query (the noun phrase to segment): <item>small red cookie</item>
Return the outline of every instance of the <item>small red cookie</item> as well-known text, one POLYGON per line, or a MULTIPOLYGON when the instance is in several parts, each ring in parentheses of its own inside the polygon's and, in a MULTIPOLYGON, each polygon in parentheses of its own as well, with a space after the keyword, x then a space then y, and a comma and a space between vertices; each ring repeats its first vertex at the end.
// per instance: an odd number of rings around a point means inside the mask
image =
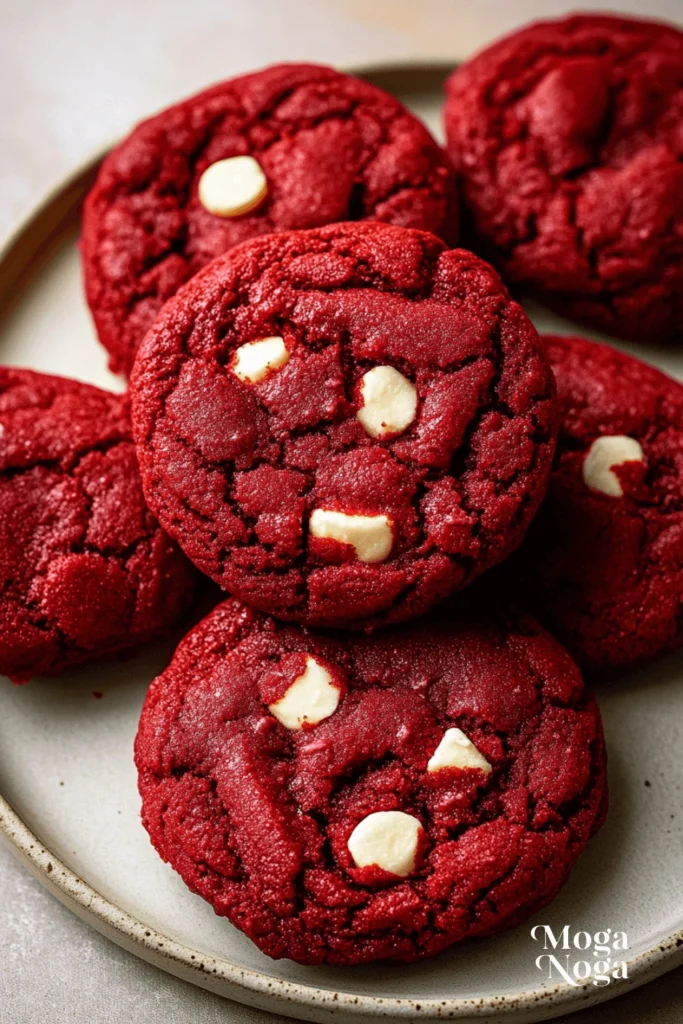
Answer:
POLYGON ((555 897, 590 836, 602 825, 607 805, 604 744, 598 706, 584 692, 580 673, 565 651, 528 616, 501 614, 417 623, 368 636, 313 632, 279 624, 231 598, 219 606, 182 641, 168 669, 150 685, 135 745, 143 821, 159 854, 179 872, 186 883, 270 956, 304 963, 349 965, 379 961, 411 962, 431 956, 465 938, 489 936, 517 924, 555 897))
POLYGON ((21 683, 35 675, 57 675, 69 666, 135 648, 154 637, 168 631, 188 603, 194 577, 193 569, 145 506, 130 429, 128 399, 79 382, 4 366, 0 371, 0 570, 3 588, 0 600, 0 672, 21 683))
POLYGON ((683 386, 648 365, 610 348, 578 338, 550 337, 543 339, 556 378, 563 421, 548 494, 517 557, 519 567, 531 584, 532 602, 539 615, 588 669, 615 669, 648 660, 683 643, 683 386))
POLYGON ((673 26, 619 16, 581 15, 557 21, 536 23, 496 43, 457 70, 448 81, 445 120, 449 154, 456 167, 471 225, 483 248, 511 286, 518 286, 575 320, 625 338, 652 343, 683 342, 683 34, 673 26))
POLYGON ((434 236, 413 230, 366 222, 272 235, 241 244, 200 272, 165 307, 142 344, 131 381, 134 427, 145 491, 151 509, 196 565, 225 589, 263 611, 314 625, 367 626, 416 616, 503 558, 518 544, 545 491, 554 448, 556 421, 554 383, 535 329, 492 269, 468 252, 448 249, 434 236))
POLYGON ((337 221, 372 219, 431 231, 454 244, 457 232, 457 212, 452 173, 441 150, 424 127, 397 100, 372 85, 324 66, 287 63, 224 82, 168 109, 138 126, 104 161, 85 206, 81 245, 87 296, 101 342, 109 351, 112 370, 130 373, 139 342, 164 302, 197 270, 238 242, 272 231, 310 228, 337 221))

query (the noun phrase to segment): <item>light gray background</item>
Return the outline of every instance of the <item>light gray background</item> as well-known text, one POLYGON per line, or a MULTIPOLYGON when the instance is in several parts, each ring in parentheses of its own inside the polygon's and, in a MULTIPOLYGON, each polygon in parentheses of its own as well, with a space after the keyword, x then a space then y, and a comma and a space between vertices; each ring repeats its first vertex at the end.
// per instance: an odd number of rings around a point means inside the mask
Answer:
MULTIPOLYGON (((412 59, 452 59, 467 54, 497 34, 538 15, 578 8, 612 7, 598 0, 565 4, 556 0, 135 0, 0 0, 0 238, 61 178, 100 147, 125 132, 133 121, 204 85, 237 72, 282 59, 309 59, 339 64, 412 59)), ((54 900, 16 863, 8 850, 0 847, 0 1024, 113 1024, 123 1021, 165 1024, 232 1022, 239 1024, 277 1024, 285 1019, 230 1003, 157 971, 99 936, 54 900)), ((563 1018, 576 1024, 677 1024, 683 1021, 683 969, 602 1007, 563 1018)), ((634 0, 613 5, 623 10, 682 21, 682 0, 634 0)))

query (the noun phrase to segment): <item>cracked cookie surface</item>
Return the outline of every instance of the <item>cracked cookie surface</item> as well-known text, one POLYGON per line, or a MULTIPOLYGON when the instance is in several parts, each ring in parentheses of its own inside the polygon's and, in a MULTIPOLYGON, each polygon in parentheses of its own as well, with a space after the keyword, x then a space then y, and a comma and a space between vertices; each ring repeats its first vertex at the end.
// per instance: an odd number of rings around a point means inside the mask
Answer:
POLYGON ((131 431, 127 399, 78 382, 24 370, 0 368, 0 561, 2 580, 0 603, 0 671, 20 683, 34 675, 56 675, 71 665, 128 650, 169 630, 189 602, 195 571, 145 506, 131 431))
POLYGON ((314 631, 277 623, 232 598, 220 605, 182 641, 168 669, 151 684, 142 713, 135 749, 144 823, 159 854, 177 870, 187 884, 273 958, 287 957, 305 964, 353 964, 383 961, 409 962, 428 957, 463 939, 490 935, 516 924, 554 898, 589 838, 603 823, 607 802, 604 743, 599 713, 569 655, 528 616, 488 611, 486 618, 447 616, 367 636, 314 631), (324 665, 338 689, 339 701, 323 720, 298 729, 285 727, 271 711, 308 659, 324 665), (420 836, 399 876, 373 863, 377 847, 359 868, 359 825, 388 812, 414 823, 420 836), (432 760, 450 729, 476 754, 459 767, 432 760))
POLYGON ((449 79, 444 116, 450 156, 458 173, 471 227, 487 256, 497 265, 508 284, 529 292, 570 318, 622 337, 653 344, 683 342, 683 34, 673 26, 619 17, 580 15, 559 21, 537 23, 495 44, 458 69, 449 79))
POLYGON ((608 670, 646 661, 683 643, 681 617, 683 586, 683 386, 648 365, 608 347, 577 338, 548 336, 543 339, 556 378, 562 423, 548 494, 515 561, 531 589, 531 601, 538 614, 587 668, 608 670), (616 458, 603 485, 586 474, 587 458, 597 438, 632 438, 636 449, 616 458))
POLYGON ((418 231, 368 223, 336 225, 306 232, 282 233, 242 244, 203 270, 166 305, 141 347, 131 382, 134 428, 147 500, 161 522, 197 566, 229 592, 278 617, 322 625, 372 625, 416 616, 506 556, 519 542, 545 491, 555 443, 556 407, 553 379, 535 330, 491 268, 464 250, 449 250, 434 236, 418 231), (403 418, 398 429, 374 435, 362 414, 371 393, 373 414, 399 396, 403 418), (256 379, 243 379, 245 350, 252 362, 261 338, 278 361, 256 379), (377 392, 375 371, 391 367, 386 390, 377 392))
POLYGON ((130 373, 137 346, 164 302, 200 268, 238 242, 273 231, 309 228, 337 221, 371 219, 428 230, 454 244, 457 233, 457 209, 452 172, 441 149, 425 129, 397 100, 368 83, 323 66, 293 64, 276 66, 219 84, 145 121, 105 159, 85 206, 81 245, 87 297, 102 344, 109 350, 112 370, 130 373), (202 175, 212 164, 237 156, 254 157, 267 181, 267 196, 253 208, 234 216, 218 216, 201 204, 199 186, 202 175))

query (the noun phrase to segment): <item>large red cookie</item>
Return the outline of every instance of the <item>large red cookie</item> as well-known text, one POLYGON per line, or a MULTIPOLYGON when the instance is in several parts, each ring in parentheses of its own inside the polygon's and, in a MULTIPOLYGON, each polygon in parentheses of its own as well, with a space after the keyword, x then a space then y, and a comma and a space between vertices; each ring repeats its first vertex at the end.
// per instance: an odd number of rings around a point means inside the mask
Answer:
POLYGON ((531 583, 532 599, 538 613, 587 668, 615 669, 646 660, 683 643, 683 386, 650 367, 613 349, 578 338, 550 337, 543 339, 556 377, 563 420, 548 494, 519 553, 518 564, 531 583))
POLYGON ((130 429, 128 400, 82 383, 24 370, 0 368, 0 570, 3 588, 0 600, 0 672, 20 682, 38 674, 57 674, 70 665, 132 649, 168 630, 187 605, 195 575, 190 565, 145 506, 130 429))
POLYGON ((238 242, 270 231, 309 228, 337 221, 372 219, 429 230, 454 244, 457 230, 457 207, 452 176, 443 153, 426 130, 397 100, 367 83, 323 66, 287 63, 219 84, 145 121, 105 159, 85 206, 81 246, 87 295, 102 344, 109 350, 112 369, 129 373, 138 344, 164 302, 197 270, 238 242), (208 167, 233 156, 252 156, 265 176, 266 194, 243 214, 215 214, 200 201, 199 181, 208 167))
POLYGON ((486 255, 498 266, 507 282, 530 292, 569 317, 622 337, 654 343, 683 341, 683 34, 672 26, 621 17, 578 15, 560 21, 536 23, 498 42, 458 69, 448 81, 445 117, 449 153, 458 171, 469 218, 486 255))
POLYGON ((336 225, 307 232, 281 233, 243 243, 199 273, 165 307, 141 347, 131 382, 134 426, 146 497, 155 514, 196 565, 225 589, 258 608, 283 618, 325 625, 369 625, 416 616, 500 560, 518 544, 545 490, 554 447, 556 415, 553 380, 536 332, 521 308, 512 302, 494 271, 467 251, 447 249, 435 236, 412 230, 371 223, 336 225), (269 371, 258 361, 273 358, 269 371))
POLYGON ((428 957, 465 938, 491 935, 520 922, 555 897, 590 836, 601 826, 607 803, 604 745, 598 707, 584 692, 579 671, 564 650, 529 617, 501 614, 423 623, 366 636, 317 633, 278 624, 231 598, 219 606, 182 641, 168 669, 152 683, 143 708, 135 749, 145 825, 159 854, 181 874, 185 882, 273 958, 287 957, 305 964, 355 964, 381 960, 410 962, 428 957), (318 699, 300 683, 305 673, 318 673, 318 699))

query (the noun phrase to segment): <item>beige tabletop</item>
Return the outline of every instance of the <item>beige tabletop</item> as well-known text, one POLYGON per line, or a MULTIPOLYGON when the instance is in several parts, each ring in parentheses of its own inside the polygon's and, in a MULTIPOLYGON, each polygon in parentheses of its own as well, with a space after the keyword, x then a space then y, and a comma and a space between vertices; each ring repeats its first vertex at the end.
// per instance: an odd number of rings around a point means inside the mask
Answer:
MULTIPOLYGON (((464 55, 500 33, 535 16, 579 8, 618 7, 622 10, 683 21, 682 0, 564 3, 551 0, 116 0, 110 4, 82 0, 0 0, 0 153, 0 238, 61 178, 98 148, 125 132, 134 121, 173 100, 231 74, 281 59, 310 59, 338 64, 414 59, 450 59, 464 55)), ((165 1024, 231 1022, 238 1024, 275 1024, 285 1019, 232 1004, 162 973, 119 949, 72 916, 16 863, 7 849, 0 847, 0 1024, 112 1024, 124 1021, 165 1024)), ((564 1019, 580 1024, 677 1024, 683 1021, 683 968, 620 999, 564 1019)))

